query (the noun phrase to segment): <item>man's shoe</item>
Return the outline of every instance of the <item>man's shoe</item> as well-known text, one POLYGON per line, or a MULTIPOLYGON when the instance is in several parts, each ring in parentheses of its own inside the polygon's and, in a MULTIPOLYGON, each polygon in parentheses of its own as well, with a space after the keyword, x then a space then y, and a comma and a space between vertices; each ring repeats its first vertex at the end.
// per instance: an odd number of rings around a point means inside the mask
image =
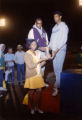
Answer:
POLYGON ((39 109, 38 109, 35 108, 35 111, 41 114, 45 113, 41 110, 39 109))
POLYGON ((52 96, 54 96, 54 97, 58 95, 58 89, 56 88, 54 88, 54 92, 53 92, 52 96))
POLYGON ((0 98, 4 96, 2 95, 1 93, 0 98))

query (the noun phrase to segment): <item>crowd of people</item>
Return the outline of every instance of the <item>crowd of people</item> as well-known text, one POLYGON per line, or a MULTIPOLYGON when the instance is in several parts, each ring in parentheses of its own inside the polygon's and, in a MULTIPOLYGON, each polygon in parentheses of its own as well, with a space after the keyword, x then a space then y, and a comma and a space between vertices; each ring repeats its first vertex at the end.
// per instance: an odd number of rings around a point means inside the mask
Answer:
POLYGON ((25 81, 25 69, 24 65, 25 67, 24 62, 24 54, 25 52, 23 50, 23 46, 22 45, 18 45, 17 48, 17 50, 15 54, 13 53, 13 49, 12 48, 8 48, 8 50, 6 54, 4 54, 4 51, 6 46, 4 44, 0 44, 0 55, 1 53, 0 58, 0 87, 3 87, 3 80, 4 80, 8 83, 10 83, 14 84, 15 78, 15 73, 14 75, 15 71, 15 63, 17 66, 17 78, 19 85, 21 80, 21 79, 20 75, 21 76, 20 74, 22 73, 22 81, 25 81), (5 78, 3 77, 4 71, 5 73, 5 78))
POLYGON ((17 47, 17 51, 14 55, 12 52, 12 48, 10 48, 8 49, 8 53, 4 55, 5 45, 3 44, 0 45, 0 86, 2 86, 3 77, 4 67, 6 67, 5 76, 5 81, 6 79, 9 83, 10 81, 10 72, 12 75, 12 83, 14 83, 14 65, 16 62, 17 66, 17 79, 19 83, 20 81, 20 71, 22 71, 22 80, 25 80, 24 88, 28 88, 30 93, 29 100, 30 98, 31 108, 31 114, 34 114, 36 110, 37 111, 40 113, 42 113, 44 112, 39 109, 39 106, 41 95, 42 88, 46 86, 50 86, 44 81, 44 77, 45 65, 48 60, 52 60, 53 65, 54 73, 56 77, 56 81, 54 85, 54 91, 52 95, 52 96, 56 96, 58 94, 58 90, 60 87, 60 76, 62 71, 65 58, 66 54, 67 42, 69 29, 65 22, 62 21, 62 13, 58 11, 56 11, 53 16, 54 16, 54 20, 56 24, 53 28, 52 31, 50 41, 49 43, 48 36, 42 25, 43 25, 43 22, 41 18, 37 18, 35 21, 35 23, 31 29, 28 34, 26 45, 27 50, 25 53, 22 49, 22 45, 18 45, 17 47), (35 90, 37 93, 36 107, 35 105, 34 107, 33 101, 33 97, 35 90), (24 66, 24 62, 25 64, 25 69, 24 66), (25 73, 26 71, 26 75, 25 73))

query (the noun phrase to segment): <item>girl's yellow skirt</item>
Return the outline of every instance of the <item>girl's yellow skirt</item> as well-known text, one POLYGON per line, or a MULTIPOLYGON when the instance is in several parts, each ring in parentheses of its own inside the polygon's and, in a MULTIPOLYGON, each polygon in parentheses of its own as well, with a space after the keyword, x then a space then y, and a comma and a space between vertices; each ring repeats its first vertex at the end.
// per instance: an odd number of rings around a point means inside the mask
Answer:
POLYGON ((46 86, 45 85, 43 77, 40 75, 41 76, 30 77, 32 78, 27 78, 24 85, 24 88, 35 89, 41 88, 46 86))

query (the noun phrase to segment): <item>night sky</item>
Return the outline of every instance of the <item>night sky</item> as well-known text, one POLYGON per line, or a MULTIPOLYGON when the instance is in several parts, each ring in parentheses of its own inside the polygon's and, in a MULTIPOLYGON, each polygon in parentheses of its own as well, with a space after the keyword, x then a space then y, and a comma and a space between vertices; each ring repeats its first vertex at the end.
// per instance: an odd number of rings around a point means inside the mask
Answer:
POLYGON ((9 26, 3 29, 0 29, 0 43, 4 43, 8 46, 6 47, 12 47, 15 49, 17 44, 21 44, 25 45, 25 39, 27 36, 28 32, 34 23, 34 22, 37 17, 41 17, 43 20, 43 25, 48 34, 49 38, 50 38, 51 31, 53 26, 54 26, 53 16, 53 12, 57 10, 63 12, 63 19, 67 24, 69 27, 69 33, 68 46, 68 50, 77 51, 80 47, 82 44, 82 7, 78 5, 78 0, 0 0, 0 17, 5 17, 8 21, 9 26))

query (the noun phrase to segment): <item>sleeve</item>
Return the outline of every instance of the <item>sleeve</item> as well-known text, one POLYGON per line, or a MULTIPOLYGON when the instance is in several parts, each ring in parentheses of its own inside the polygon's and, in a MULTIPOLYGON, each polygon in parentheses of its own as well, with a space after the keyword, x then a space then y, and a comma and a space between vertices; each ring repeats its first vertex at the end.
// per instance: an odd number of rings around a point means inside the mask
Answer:
POLYGON ((13 59, 15 62, 15 55, 13 53, 13 59))
POLYGON ((25 51, 22 52, 25 54, 25 51))
POLYGON ((7 61, 7 57, 5 53, 4 60, 5 58, 5 63, 7 61))
POLYGON ((53 30, 54 26, 52 29, 52 30, 49 43, 48 46, 51 50, 52 46, 51 48, 52 45, 52 40, 51 39, 53 30))
POLYGON ((24 59, 26 66, 30 67, 29 68, 29 69, 33 69, 37 67, 37 63, 34 63, 33 60, 32 56, 30 54, 26 53, 25 52, 24 59))
POLYGON ((47 63, 44 61, 40 63, 41 68, 42 67, 47 63))
POLYGON ((63 47, 66 43, 68 39, 68 34, 69 30, 67 26, 62 26, 60 30, 60 31, 58 38, 58 42, 60 43, 57 43, 57 48, 59 49, 63 47))
POLYGON ((17 60, 17 54, 15 52, 15 64, 17 60))
POLYGON ((28 34, 28 39, 34 39, 33 29, 31 29, 28 34))
POLYGON ((48 39, 48 36, 46 32, 46 43, 47 47, 49 43, 48 39))

